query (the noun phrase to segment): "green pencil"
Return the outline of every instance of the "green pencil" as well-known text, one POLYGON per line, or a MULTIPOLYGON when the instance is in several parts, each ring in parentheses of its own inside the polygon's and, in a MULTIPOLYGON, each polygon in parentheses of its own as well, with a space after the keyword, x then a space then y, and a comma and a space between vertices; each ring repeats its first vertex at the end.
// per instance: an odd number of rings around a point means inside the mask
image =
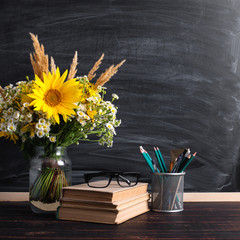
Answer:
POLYGON ((158 161, 160 167, 162 172, 165 173, 165 171, 162 164, 161 160, 157 152, 157 150, 154 146, 154 151, 158 161))
POLYGON ((155 172, 151 162, 151 158, 150 157, 143 148, 144 147, 140 146, 140 151, 142 154, 147 163, 152 171, 153 172, 155 172))
POLYGON ((162 163, 163 167, 165 171, 166 174, 168 172, 164 161, 161 153, 158 147, 156 147, 157 151, 157 153, 158 153, 162 163))

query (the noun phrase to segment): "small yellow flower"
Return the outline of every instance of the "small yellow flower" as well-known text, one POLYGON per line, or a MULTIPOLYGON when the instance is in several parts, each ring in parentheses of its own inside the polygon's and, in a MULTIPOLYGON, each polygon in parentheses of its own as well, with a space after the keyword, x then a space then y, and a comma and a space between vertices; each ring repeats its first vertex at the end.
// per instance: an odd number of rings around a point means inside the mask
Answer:
POLYGON ((19 130, 23 133, 24 133, 28 131, 30 131, 30 138, 33 138, 35 134, 35 123, 30 123, 24 126, 19 130))
POLYGON ((12 140, 16 145, 16 141, 20 138, 14 133, 12 133, 0 132, 0 137, 6 137, 4 138, 9 139, 12 140))
POLYGON ((95 88, 95 87, 96 86, 91 83, 89 83, 88 86, 87 86, 90 97, 93 96, 95 96, 98 92, 95 88))
POLYGON ((97 113, 97 111, 96 110, 92 110, 91 112, 91 110, 87 110, 88 117, 89 116, 92 120, 93 121, 94 121, 94 117, 97 113))

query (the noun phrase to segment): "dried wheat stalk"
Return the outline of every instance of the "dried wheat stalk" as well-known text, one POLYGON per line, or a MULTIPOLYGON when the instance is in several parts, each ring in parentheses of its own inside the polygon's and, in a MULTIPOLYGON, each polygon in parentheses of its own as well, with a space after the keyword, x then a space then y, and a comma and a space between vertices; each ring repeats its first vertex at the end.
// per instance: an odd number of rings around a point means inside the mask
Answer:
POLYGON ((101 75, 98 79, 95 84, 95 86, 100 86, 98 85, 102 86, 107 82, 109 81, 111 77, 117 73, 119 67, 121 67, 126 60, 124 60, 118 64, 114 67, 114 65, 113 65, 109 68, 103 73, 101 75))
POLYGON ((45 55, 44 50, 44 46, 40 44, 38 40, 38 36, 31 33, 30 33, 32 41, 33 41, 33 46, 35 50, 35 53, 31 54, 30 53, 30 58, 34 73, 36 75, 41 79, 43 80, 43 72, 47 74, 48 74, 49 69, 48 56, 49 55, 45 55))
POLYGON ((70 67, 70 70, 68 76, 68 80, 73 79, 75 76, 77 71, 76 67, 78 63, 77 61, 78 59, 77 55, 78 57, 77 51, 75 51, 75 53, 72 63, 70 67))
POLYGON ((104 73, 103 72, 97 80, 95 84, 95 86, 99 86, 97 85, 103 86, 105 82, 105 78, 106 80, 109 76, 114 66, 113 64, 112 66, 111 66, 107 69, 106 69, 104 73))
POLYGON ((51 63, 50 64, 51 68, 51 72, 52 74, 56 73, 56 67, 53 57, 51 57, 51 63))
POLYGON ((94 65, 93 68, 89 71, 88 76, 88 80, 91 81, 96 75, 96 73, 95 73, 98 69, 100 65, 101 64, 104 57, 104 52, 99 59, 94 65))

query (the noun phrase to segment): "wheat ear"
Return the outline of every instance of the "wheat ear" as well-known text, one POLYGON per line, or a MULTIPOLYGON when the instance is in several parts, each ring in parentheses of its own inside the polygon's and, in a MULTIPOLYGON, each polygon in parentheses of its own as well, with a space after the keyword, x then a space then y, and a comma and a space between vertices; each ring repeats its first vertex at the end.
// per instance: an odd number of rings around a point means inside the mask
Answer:
POLYGON ((96 75, 96 73, 95 73, 98 69, 101 64, 104 57, 104 52, 99 59, 94 65, 93 68, 89 71, 88 76, 87 75, 89 81, 91 81, 96 75))
POLYGON ((68 80, 73 79, 75 76, 77 72, 76 65, 77 67, 78 61, 77 63, 78 57, 77 57, 78 55, 76 50, 75 53, 72 63, 70 67, 70 70, 68 76, 68 80))
POLYGON ((103 73, 101 75, 98 79, 95 84, 95 86, 102 86, 107 82, 109 81, 111 77, 117 73, 119 67, 121 67, 126 60, 124 60, 118 64, 114 67, 114 65, 113 65, 110 67, 103 73))
POLYGON ((31 33, 30 34, 31 38, 33 42, 33 45, 35 52, 36 53, 30 54, 30 58, 34 73, 36 75, 41 79, 43 80, 43 72, 47 74, 48 74, 49 68, 48 55, 45 55, 44 50, 44 46, 40 44, 38 40, 38 36, 31 33))
POLYGON ((56 73, 56 67, 53 57, 51 57, 51 63, 50 64, 51 68, 51 72, 52 74, 56 73))

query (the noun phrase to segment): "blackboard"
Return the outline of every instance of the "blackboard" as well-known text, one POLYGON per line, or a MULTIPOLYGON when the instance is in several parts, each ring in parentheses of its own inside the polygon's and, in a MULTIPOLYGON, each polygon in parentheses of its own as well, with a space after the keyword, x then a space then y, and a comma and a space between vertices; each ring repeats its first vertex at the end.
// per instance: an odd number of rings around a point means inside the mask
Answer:
MULTIPOLYGON (((33 51, 32 42, 28 32, 37 34, 47 53, 54 58, 60 69, 69 68, 74 52, 78 50, 79 56, 78 75, 86 75, 100 55, 105 52, 105 59, 100 69, 99 74, 112 64, 116 64, 124 59, 128 60, 106 86, 109 93, 119 94, 118 108, 118 116, 122 121, 122 125, 118 128, 113 147, 109 148, 99 146, 95 143, 85 143, 69 148, 68 152, 73 164, 73 183, 77 183, 81 172, 95 170, 140 171, 144 180, 150 180, 151 174, 139 151, 140 144, 153 156, 153 146, 159 146, 166 161, 170 160, 170 150, 187 147, 198 152, 197 156, 188 168, 185 180, 185 191, 215 192, 213 191, 238 191, 240 186, 239 148, 240 142, 240 77, 240 2, 236 0, 229 1, 193 0, 107 0, 103 1, 63 0, 40 1, 16 0, 2 0, 0 8, 0 69, 2 86, 25 79, 26 75, 32 78, 33 73, 28 54, 33 51)), ((0 139, 0 191, 28 191, 28 165, 19 149, 13 144, 0 139)))

